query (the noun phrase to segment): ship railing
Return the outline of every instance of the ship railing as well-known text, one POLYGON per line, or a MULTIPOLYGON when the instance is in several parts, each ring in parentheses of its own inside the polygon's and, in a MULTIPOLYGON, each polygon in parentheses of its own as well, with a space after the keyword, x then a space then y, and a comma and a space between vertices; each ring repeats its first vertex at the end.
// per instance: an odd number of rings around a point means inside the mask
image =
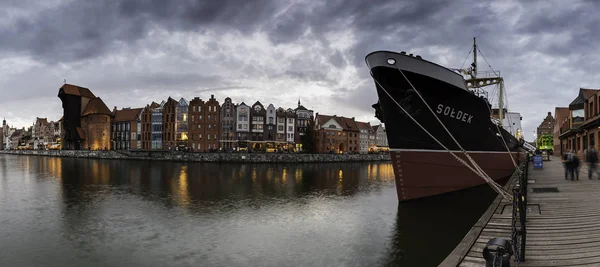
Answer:
POLYGON ((478 71, 477 74, 477 78, 494 78, 501 77, 500 71, 478 71))
POLYGON ((498 125, 502 125, 501 121, 497 118, 493 117, 490 117, 491 121, 495 124, 498 125))
POLYGON ((513 250, 516 262, 525 262, 526 240, 527 233, 526 226, 527 207, 528 177, 528 172, 529 158, 527 155, 525 161, 521 167, 518 179, 513 189, 512 218, 512 231, 511 235, 513 250))

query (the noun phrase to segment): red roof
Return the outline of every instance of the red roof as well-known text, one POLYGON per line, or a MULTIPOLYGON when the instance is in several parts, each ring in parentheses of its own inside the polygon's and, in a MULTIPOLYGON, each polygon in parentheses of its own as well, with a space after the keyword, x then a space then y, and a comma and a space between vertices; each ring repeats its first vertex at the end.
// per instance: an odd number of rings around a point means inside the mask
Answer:
POLYGON ((372 131, 373 129, 370 124, 370 123, 356 121, 356 123, 359 129, 363 129, 367 130, 372 131))
POLYGON ((101 99, 102 98, 94 98, 90 100, 82 113, 82 116, 92 115, 96 114, 100 114, 113 116, 112 112, 109 109, 106 105, 101 99))
POLYGON ((135 109, 127 108, 123 108, 125 109, 117 110, 114 114, 115 118, 114 118, 113 122, 118 122, 133 121, 137 120, 137 116, 140 114, 143 109, 141 108, 133 108, 135 109))
POLYGON ((64 85, 60 88, 65 94, 72 95, 81 96, 91 98, 96 98, 96 96, 87 88, 82 87, 70 84, 62 84, 64 85))
POLYGON ((344 129, 342 130, 359 132, 359 128, 357 124, 357 122, 355 122, 353 118, 349 118, 337 116, 333 116, 318 114, 316 119, 318 120, 320 125, 322 125, 328 121, 333 118, 333 119, 344 129))
POLYGON ((585 99, 587 100, 589 98, 597 92, 598 92, 598 89, 589 89, 581 88, 581 90, 585 99))

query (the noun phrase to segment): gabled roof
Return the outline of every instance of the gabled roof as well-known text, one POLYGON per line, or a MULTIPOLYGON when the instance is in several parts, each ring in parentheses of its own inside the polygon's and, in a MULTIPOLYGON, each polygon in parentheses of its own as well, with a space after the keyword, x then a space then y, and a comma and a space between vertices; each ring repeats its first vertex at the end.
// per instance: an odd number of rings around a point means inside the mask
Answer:
POLYGON ((118 122, 133 121, 137 120, 137 118, 140 113, 143 109, 141 108, 136 108, 132 109, 128 108, 123 108, 125 109, 117 110, 114 115, 115 117, 113 121, 114 122, 118 122))
POLYGON ((260 109, 264 109, 264 106, 258 101, 257 101, 251 106, 254 107, 257 105, 258 105, 262 108, 260 109))
POLYGON ((187 100, 182 97, 178 102, 179 105, 182 106, 189 106, 189 104, 187 100))
POLYGON ((569 108, 572 109, 581 109, 583 108, 582 104, 587 101, 588 98, 598 92, 598 89, 592 89, 580 88, 578 96, 569 104, 569 108))
POLYGON ((82 116, 92 115, 99 114, 113 116, 112 112, 110 110, 106 105, 101 99, 102 98, 95 98, 90 100, 82 113, 82 116))
POLYGON ((358 128, 361 129, 367 130, 369 131, 373 131, 373 129, 370 124, 370 123, 365 122, 361 122, 357 121, 355 122, 358 128))
POLYGON ((153 101, 149 106, 151 108, 156 108, 160 106, 161 105, 153 101))
MULTIPOLYGON (((335 119, 342 128, 347 131, 354 131, 358 132, 359 128, 356 122, 351 118, 342 117, 336 116, 332 116, 320 114, 318 114, 316 119, 322 127, 324 123, 328 122, 331 118, 335 119)), ((370 128, 370 124, 367 124, 369 127, 370 128)))
POLYGON ((96 96, 87 88, 74 85, 70 84, 63 84, 60 89, 61 90, 66 94, 71 95, 81 96, 91 98, 96 98, 96 96))
POLYGON ((295 110, 309 110, 307 109, 303 106, 302 105, 298 106, 295 110))
POLYGON ((377 132, 378 128, 382 125, 375 125, 373 126, 372 127, 373 131, 376 132, 377 132))
POLYGON ((344 117, 337 117, 336 120, 338 120, 344 129, 344 130, 353 131, 359 131, 359 129, 356 123, 353 119, 344 117))

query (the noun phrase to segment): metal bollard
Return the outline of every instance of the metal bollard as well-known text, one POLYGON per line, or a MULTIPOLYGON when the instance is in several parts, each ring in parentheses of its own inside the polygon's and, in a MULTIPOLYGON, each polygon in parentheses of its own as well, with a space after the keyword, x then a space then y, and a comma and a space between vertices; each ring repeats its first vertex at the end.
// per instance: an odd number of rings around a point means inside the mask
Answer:
POLYGON ((489 240, 486 246, 483 251, 483 256, 486 261, 486 267, 510 267, 510 261, 513 254, 511 241, 501 238, 494 238, 489 240))

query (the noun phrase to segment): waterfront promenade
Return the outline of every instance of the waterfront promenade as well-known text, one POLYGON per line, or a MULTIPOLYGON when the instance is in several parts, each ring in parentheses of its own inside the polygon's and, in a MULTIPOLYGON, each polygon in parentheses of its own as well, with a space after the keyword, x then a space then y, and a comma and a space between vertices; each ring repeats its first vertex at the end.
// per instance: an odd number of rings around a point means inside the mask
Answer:
MULTIPOLYGON (((579 181, 565 180, 563 167, 559 158, 553 157, 551 161, 544 161, 543 169, 534 169, 529 165, 529 175, 527 221, 527 236, 525 262, 521 262, 518 266, 600 266, 600 182, 596 175, 590 181, 587 176, 587 165, 582 165, 579 181), (543 188, 554 188, 559 192, 539 192, 543 188)), ((459 266, 486 266, 481 252, 488 241, 495 237, 510 239, 511 233, 511 218, 512 206, 505 202, 499 204, 495 202, 496 208, 492 207, 494 211, 466 255, 460 259, 459 266)), ((457 249, 444 262, 441 266, 456 266, 457 249)), ((459 247, 473 237, 468 234, 459 247)))
POLYGON ((389 153, 379 154, 308 154, 286 153, 194 153, 154 150, 111 151, 64 150, 0 150, 0 154, 26 155, 60 157, 100 159, 116 159, 121 160, 125 159, 140 160, 191 162, 237 163, 312 163, 335 162, 363 162, 390 161, 390 157, 389 153))

